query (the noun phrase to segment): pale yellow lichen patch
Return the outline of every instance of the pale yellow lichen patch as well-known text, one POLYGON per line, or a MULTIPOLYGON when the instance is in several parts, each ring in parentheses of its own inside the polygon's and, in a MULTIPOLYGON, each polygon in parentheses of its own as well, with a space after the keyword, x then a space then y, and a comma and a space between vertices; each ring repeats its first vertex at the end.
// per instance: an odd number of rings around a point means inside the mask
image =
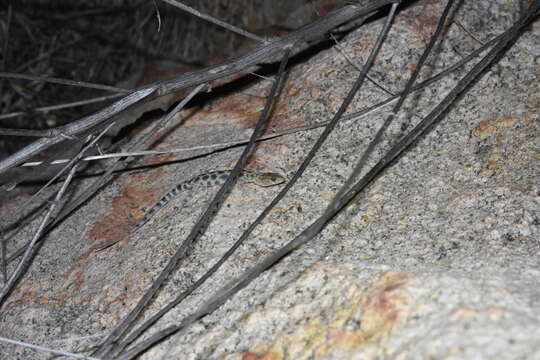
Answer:
MULTIPOLYGON (((341 294, 323 294, 314 300, 319 306, 308 304, 295 305, 288 310, 282 309, 283 313, 287 313, 291 316, 285 329, 278 332, 273 342, 259 345, 244 354, 244 359, 309 359, 326 358, 333 353, 357 355, 363 354, 369 357, 374 354, 380 342, 387 338, 396 324, 406 320, 408 313, 406 307, 409 302, 409 297, 405 289, 411 275, 387 271, 381 274, 378 280, 365 287, 359 285, 338 267, 324 267, 323 272, 331 279, 345 285, 341 294), (304 318, 299 314, 306 311, 305 307, 309 307, 311 312, 307 323, 295 320, 304 318)), ((250 322, 256 319, 250 316, 250 322)))

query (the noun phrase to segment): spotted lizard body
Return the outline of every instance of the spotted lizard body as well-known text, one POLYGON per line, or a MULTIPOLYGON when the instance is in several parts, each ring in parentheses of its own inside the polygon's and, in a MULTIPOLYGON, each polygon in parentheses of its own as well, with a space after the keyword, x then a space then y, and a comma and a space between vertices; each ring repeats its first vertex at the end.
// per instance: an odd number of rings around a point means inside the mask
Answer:
MULTIPOLYGON (((148 222, 162 209, 169 204, 172 199, 181 192, 220 185, 224 184, 232 170, 217 170, 202 174, 179 184, 166 193, 148 212, 139 223, 138 223, 131 229, 127 233, 100 246, 94 250, 100 251, 112 246, 126 237, 136 232, 148 222)), ((285 178, 280 174, 271 172, 256 172, 244 170, 240 173, 239 181, 243 183, 252 183, 262 187, 268 187, 280 184, 285 182, 285 178)))

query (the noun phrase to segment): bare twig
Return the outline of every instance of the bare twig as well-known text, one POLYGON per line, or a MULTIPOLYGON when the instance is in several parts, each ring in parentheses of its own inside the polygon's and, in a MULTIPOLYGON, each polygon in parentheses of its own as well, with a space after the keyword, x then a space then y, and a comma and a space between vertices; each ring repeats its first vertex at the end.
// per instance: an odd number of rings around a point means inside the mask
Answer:
POLYGON ((22 258, 13 273, 9 277, 0 291, 0 308, 3 303, 25 270, 30 261, 37 251, 39 247, 37 245, 38 241, 42 236, 49 221, 54 215, 58 206, 74 175, 78 165, 74 165, 71 169, 69 174, 62 185, 54 200, 50 205, 47 213, 42 220, 36 232, 27 247, 22 258))
MULTIPOLYGON (((107 154, 88 156, 80 160, 85 161, 92 161, 123 157, 133 157, 153 155, 157 155, 175 153, 190 152, 200 150, 207 150, 214 149, 213 152, 233 147, 238 145, 242 145, 247 143, 250 139, 245 139, 241 140, 233 141, 222 143, 218 143, 206 145, 195 146, 186 148, 176 148, 156 150, 149 150, 130 152, 109 153, 107 154)), ((309 125, 296 127, 274 132, 261 136, 257 141, 262 141, 272 139, 292 133, 314 129, 325 125, 316 124, 314 125, 309 125)), ((32 167, 42 165, 46 162, 40 161, 30 162, 21 164, 20 167, 32 167)), ((46 163, 49 165, 56 165, 65 163, 69 161, 69 159, 57 159, 46 163)))
POLYGON ((270 114, 282 84, 287 63, 292 48, 287 46, 277 74, 258 122, 251 136, 249 141, 227 179, 211 201, 206 209, 193 227, 189 235, 182 243, 176 252, 135 307, 113 331, 109 337, 104 341, 93 355, 110 358, 123 349, 117 346, 113 346, 113 342, 117 340, 126 333, 131 324, 145 308, 170 275, 180 260, 185 256, 186 252, 194 241, 203 234, 207 228, 210 221, 218 210, 223 202, 230 193, 240 173, 247 163, 248 157, 252 154, 256 144, 256 139, 261 136, 270 118, 270 114))
MULTIPOLYGON (((8 53, 9 49, 8 45, 9 43, 9 35, 11 26, 12 12, 12 6, 13 5, 9 4, 8 9, 8 13, 6 21, 5 34, 4 42, 3 47, 3 57, 2 62, 0 65, 0 71, 5 71, 6 62, 9 55, 8 53)), ((1 230, 0 232, 0 271, 2 274, 3 281, 6 282, 7 280, 6 249, 6 244, 1 241, 1 230)), ((3 93, 4 81, 0 79, 0 94, 3 93)))
MULTIPOLYGON (((305 130, 326 125, 330 123, 360 117, 393 102, 398 101, 392 113, 362 156, 349 178, 325 210, 323 215, 308 227, 299 235, 283 247, 246 272, 239 278, 226 285, 211 298, 206 301, 192 314, 176 325, 167 328, 123 353, 121 351, 139 336, 161 316, 187 296, 223 263, 250 233, 248 229, 235 244, 212 268, 189 289, 129 335, 124 341, 118 340, 125 335, 130 324, 126 325, 126 330, 117 336, 117 344, 112 343, 107 347, 103 344, 103 354, 107 359, 118 355, 120 359, 131 359, 154 344, 175 333, 186 331, 192 323, 215 310, 232 296, 258 276, 292 251, 312 240, 340 210, 369 184, 393 161, 421 136, 425 134, 443 115, 456 102, 456 98, 470 87, 483 71, 497 60, 519 35, 526 23, 530 22, 533 16, 538 16, 540 0, 534 0, 531 6, 529 15, 523 14, 523 18, 509 30, 492 40, 489 44, 497 44, 458 84, 411 132, 399 140, 375 166, 357 182, 353 182, 365 165, 365 160, 379 140, 382 133, 399 109, 404 99, 414 91, 430 84, 442 75, 440 74, 416 86, 412 86, 413 78, 407 83, 406 90, 376 105, 352 114, 313 125, 283 130, 289 132, 305 130)), ((104 176, 92 185, 95 192, 121 163, 117 163, 108 169, 104 176)), ((85 191, 85 195, 76 199, 70 206, 71 210, 63 213, 64 217, 93 193, 85 191)), ((222 149, 238 145, 236 141, 224 144, 209 145, 214 148, 222 149)), ((264 219, 263 215, 271 210, 272 202, 249 228, 256 226, 259 218, 264 219)), ((117 156, 148 155, 148 152, 129 153, 129 149, 127 153, 116 154, 117 156)), ((271 138, 283 134, 273 133, 251 141, 250 144, 263 138, 271 138)), ((48 230, 62 219, 59 215, 44 231, 48 230)), ((52 132, 49 136, 67 136, 62 132, 52 132)), ((182 151, 200 150, 196 149, 170 149, 182 151)), ((234 175, 226 181, 234 182, 234 175)), ((397 6, 396 1, 392 10, 392 15, 397 6)), ((204 215, 212 210, 210 205, 204 215)), ((447 69, 444 74, 453 70, 447 69)), ((204 223, 204 218, 198 220, 204 223)), ((465 62, 463 58, 460 66, 465 62)), ((487 48, 487 44, 481 48, 487 48)))
MULTIPOLYGON (((8 278, 7 273, 7 253, 6 242, 3 238, 1 239, 0 240, 0 252, 1 250, 0 259, 0 263, 3 281, 4 283, 7 282, 8 278)), ((0 235, 2 235, 1 232, 0 235)))
POLYGON ((181 9, 195 16, 219 26, 238 34, 256 41, 263 43, 267 42, 265 39, 258 36, 247 31, 227 23, 206 14, 204 14, 178 1, 174 0, 161 0, 161 1, 181 9))
MULTIPOLYGON (((81 161, 92 161, 118 157, 133 156, 142 156, 186 152, 208 149, 212 150, 202 155, 208 155, 216 152, 247 143, 248 139, 243 140, 233 141, 230 142, 196 146, 187 148, 176 148, 157 150, 151 150, 132 152, 125 152, 104 154, 85 157, 81 161)), ((415 85, 411 90, 413 92, 420 90, 437 81, 443 77, 456 70, 479 55, 482 52, 500 40, 504 34, 501 34, 486 43, 453 65, 431 77, 415 85)), ((398 100, 403 93, 401 92, 367 108, 343 116, 341 120, 358 120, 398 100)), ((257 141, 267 140, 293 133, 310 130, 326 126, 331 120, 317 122, 316 124, 293 127, 261 136, 257 141)), ((40 161, 24 163, 18 166, 25 167, 30 167, 42 165, 46 162, 40 161)), ((47 163, 51 165, 66 163, 70 159, 56 159, 47 163)), ((43 130, 44 135, 53 136, 56 134, 50 134, 50 130, 43 130)), ((191 157, 179 159, 180 160, 189 160, 191 157)))
POLYGON ((91 88, 101 90, 111 91, 126 94, 132 92, 132 90, 115 87, 110 86, 86 82, 63 79, 45 76, 32 75, 12 73, 6 72, 0 72, 0 78, 19 79, 28 80, 51 83, 59 84, 63 85, 80 87, 87 88, 91 88))
MULTIPOLYGON (((119 158, 117 161, 110 165, 106 172, 97 180, 81 192, 79 196, 70 203, 65 206, 55 219, 48 227, 48 229, 53 227, 96 192, 110 179, 112 173, 122 165, 119 158)), ((166 116, 158 122, 150 132, 135 141, 127 150, 130 151, 135 149, 142 145, 150 139, 170 121, 175 114, 179 111, 200 91, 207 86, 205 84, 201 84, 193 90, 166 116)), ((8 264, 10 262, 19 256, 25 251, 26 245, 25 245, 14 252, 7 260, 8 264)))
MULTIPOLYGON (((38 107, 28 111, 22 111, 3 114, 0 115, 0 120, 22 116, 29 116, 37 113, 46 112, 87 105, 93 103, 116 99, 117 98, 123 96, 123 94, 112 94, 114 95, 103 96, 72 102, 56 105, 38 107)), ((48 130, 33 130, 0 128, 0 135, 29 136, 37 137, 42 136, 48 136, 46 137, 54 136, 54 131, 48 130)))
MULTIPOLYGON (((348 63, 359 71, 361 71, 361 66, 357 65, 356 62, 351 59, 341 45, 333 33, 330 33, 330 38, 335 42, 337 51, 346 59, 348 63)), ((390 95, 396 95, 387 89, 370 76, 366 74, 366 79, 380 89, 386 93, 390 95)), ((321 16, 318 10, 314 5, 312 1, 309 1, 313 11, 318 15, 316 16, 321 16)))
MULTIPOLYGON (((411 91, 416 91, 424 88, 438 80, 442 77, 447 75, 451 72, 456 70, 479 55, 481 53, 501 40, 505 34, 504 33, 487 42, 482 46, 472 52, 467 56, 448 68, 433 76, 414 86, 411 91)), ((403 93, 399 93, 370 107, 344 116, 344 120, 352 119, 359 116, 363 116, 379 108, 394 102, 398 100, 403 93)))
POLYGON ((484 43, 477 38, 476 37, 473 33, 466 28, 460 21, 456 20, 454 20, 454 23, 463 31, 476 42, 480 44, 480 45, 484 45, 484 43))
POLYGON ((21 341, 0 337, 0 342, 12 344, 32 349, 69 357, 77 359, 92 360, 99 360, 99 359, 92 357, 87 356, 73 353, 60 350, 53 349, 42 346, 36 345, 21 341))
POLYGON ((76 135, 97 126, 106 120, 126 109, 130 106, 148 97, 155 92, 155 88, 151 86, 139 90, 125 97, 106 108, 72 123, 54 129, 56 136, 48 138, 42 138, 32 143, 6 159, 0 161, 0 173, 23 162, 34 155, 54 145, 63 141, 67 137, 76 135))
POLYGON ((157 32, 159 33, 161 29, 161 17, 159 9, 157 5, 156 0, 152 0, 154 7, 156 11, 156 17, 158 24, 157 32))
MULTIPOLYGON (((346 52, 333 34, 330 34, 330 36, 335 43, 335 47, 340 54, 346 59, 348 63, 359 71, 361 71, 361 67, 354 62, 346 52)), ((384 92, 388 94, 393 96, 395 94, 381 84, 370 76, 368 74, 366 77, 368 81, 369 81, 378 88, 384 92)))
MULTIPOLYGON (((0 65, 0 71, 5 71, 6 67, 7 58, 9 57, 9 44, 10 32, 12 16, 12 6, 10 3, 8 6, 7 13, 4 42, 2 45, 3 47, 3 52, 2 61, 0 65)), ((0 90, 2 90, 3 81, 0 81, 0 90)))
MULTIPOLYGON (((367 148, 363 153, 352 173, 359 175, 375 148, 380 142, 385 131, 396 117, 407 97, 407 96, 411 94, 411 90, 423 66, 435 44, 439 39, 442 32, 448 16, 455 0, 448 0, 445 8, 438 22, 437 27, 416 66, 398 100, 373 139, 369 144, 367 148)), ((350 188, 355 178, 351 176, 342 187, 336 196, 336 198, 340 198, 350 188)))
POLYGON ((57 173, 54 177, 53 177, 34 194, 15 211, 13 212, 12 216, 15 217, 17 216, 31 203, 49 186, 53 183, 77 162, 82 161, 83 155, 89 150, 96 145, 96 144, 106 133, 111 127, 115 125, 115 122, 113 122, 104 129, 96 136, 84 147, 80 150, 78 154, 68 161, 66 165, 61 169, 57 173))
MULTIPOLYGON (((324 215, 319 218, 294 239, 251 269, 245 272, 242 276, 225 286, 191 315, 187 317, 178 325, 172 325, 160 331, 133 348, 122 354, 118 359, 124 360, 131 359, 152 345, 177 332, 184 331, 194 322, 215 310, 229 298, 246 286, 261 273, 294 250, 312 240, 337 213, 371 182, 393 161, 417 139, 427 131, 455 102, 457 97, 474 83, 482 72, 504 53, 507 48, 522 34, 523 30, 536 16, 535 12, 540 9, 540 0, 535 0, 528 13, 509 29, 499 43, 462 79, 458 83, 439 105, 410 132, 393 146, 381 160, 347 192, 343 198, 334 198, 325 211, 324 215)), ((355 177, 356 173, 350 176, 355 177)))
MULTIPOLYGON (((105 134, 110 127, 114 125, 114 122, 113 122, 97 136, 89 142, 89 144, 84 147, 80 150, 78 154, 70 160, 68 164, 61 169, 56 175, 35 194, 16 210, 12 216, 15 217, 23 211, 43 190, 51 184, 67 170, 77 162, 81 160, 85 152, 95 145, 98 140, 105 134)), ((3 230, 0 225, 0 243, 2 250, 1 258, 0 258, 4 281, 7 281, 7 265, 10 261, 14 259, 13 256, 7 257, 6 250, 6 246, 7 240, 3 238, 3 230)), ((30 243, 29 243, 20 248, 19 254, 23 253, 25 248, 26 250, 30 243)))
MULTIPOLYGON (((286 48, 294 44, 305 43, 318 38, 329 30, 352 19, 368 14, 394 1, 392 0, 373 0, 367 6, 348 5, 330 13, 324 17, 317 20, 255 49, 240 57, 217 64, 198 71, 187 73, 175 79, 151 84, 133 93, 95 114, 83 118, 71 124, 56 128, 56 130, 67 135, 75 135, 104 122, 125 108, 143 99, 150 99, 186 88, 229 76, 241 72, 249 72, 260 63, 279 54, 286 48)), ((57 137, 49 139, 40 139, 0 162, 0 173, 23 162, 32 156, 63 140, 57 137)), ((301 51, 304 47, 297 47, 293 51, 301 51)))
MULTIPOLYGON (((128 338, 117 347, 124 348, 136 339, 153 324, 180 302, 188 296, 207 280, 243 243, 252 232, 281 200, 302 175, 307 168, 313 158, 340 120, 347 108, 362 85, 380 49, 392 23, 398 3, 395 3, 392 8, 385 24, 374 46, 355 83, 333 118, 310 151, 297 171, 288 183, 248 228, 235 243, 222 257, 219 261, 215 264, 198 280, 178 297, 149 319, 137 329, 130 334, 128 338)), ((125 353, 134 354, 139 353, 129 350, 125 353)), ((132 355, 124 357, 129 360, 132 355)))

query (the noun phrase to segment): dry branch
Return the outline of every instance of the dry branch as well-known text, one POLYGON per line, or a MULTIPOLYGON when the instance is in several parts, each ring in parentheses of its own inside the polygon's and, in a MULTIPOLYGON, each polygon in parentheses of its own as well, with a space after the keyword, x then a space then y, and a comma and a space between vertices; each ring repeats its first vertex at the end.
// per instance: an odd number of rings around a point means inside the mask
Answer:
POLYGON ((64 140, 66 136, 74 136, 102 124, 115 115, 136 104, 183 89, 206 83, 242 72, 249 72, 254 70, 258 64, 274 62, 283 53, 283 49, 290 47, 294 44, 304 44, 304 46, 297 45, 293 47, 291 57, 305 49, 309 42, 317 39, 330 30, 353 19, 367 15, 396 0, 374 0, 366 6, 348 5, 333 12, 297 30, 275 39, 237 58, 214 65, 201 70, 192 72, 171 80, 158 82, 146 86, 118 101, 106 108, 94 114, 78 120, 70 124, 55 128, 53 132, 56 136, 45 139, 40 139, 36 141, 0 162, 0 173, 20 164, 51 146, 64 140))

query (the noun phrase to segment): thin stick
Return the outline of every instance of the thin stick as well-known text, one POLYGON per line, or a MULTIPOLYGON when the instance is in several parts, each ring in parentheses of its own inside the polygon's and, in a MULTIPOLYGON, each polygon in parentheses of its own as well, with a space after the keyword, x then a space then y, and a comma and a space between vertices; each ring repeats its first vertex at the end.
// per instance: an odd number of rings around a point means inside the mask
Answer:
MULTIPOLYGON (((89 198, 93 194, 110 179, 112 173, 122 165, 121 159, 117 159, 114 163, 110 165, 106 172, 102 176, 89 186, 75 199, 63 209, 55 218, 53 222, 49 224, 48 229, 53 227, 62 220, 76 208, 89 198)), ((150 132, 135 141, 128 149, 128 151, 134 150, 146 142, 151 138, 169 122, 175 114, 179 111, 200 91, 204 88, 207 87, 206 84, 201 84, 194 89, 165 117, 158 122, 150 132)), ((7 260, 8 263, 20 256, 25 251, 26 245, 25 245, 14 252, 7 260)))
MULTIPOLYGON (((9 47, 8 48, 9 40, 9 35, 11 26, 12 12, 12 5, 9 3, 6 24, 5 35, 3 47, 3 57, 2 62, 0 65, 0 71, 4 71, 7 59, 9 55, 8 53, 9 47)), ((1 241, 1 229, 0 231, 0 270, 4 284, 7 280, 7 272, 6 253, 7 251, 5 242, 1 241)), ((4 82, 3 80, 0 80, 0 93, 3 93, 4 82)))
MULTIPOLYGON (((110 127, 114 125, 114 121, 106 128, 87 145, 80 150, 78 154, 71 159, 69 163, 65 166, 45 185, 35 194, 22 205, 18 208, 12 216, 15 217, 19 214, 48 186, 52 183, 59 177, 68 169, 81 159, 84 154, 87 151, 96 144, 97 141, 107 132, 110 127)), ((4 231, 0 225, 0 241, 2 252, 0 260, 3 274, 4 281, 7 281, 7 265, 10 261, 14 259, 13 256, 7 257, 7 253, 6 248, 7 240, 3 238, 4 231)), ((24 249, 29 247, 30 242, 21 248, 20 254, 24 253, 24 249)))
MULTIPOLYGON (((116 99, 117 98, 123 96, 123 94, 114 94, 112 95, 104 96, 66 103, 62 104, 39 107, 33 109, 29 111, 25 111, 13 112, 0 115, 0 120, 22 116, 30 116, 36 113, 46 112, 87 105, 93 103, 116 99)), ((30 136, 43 136, 50 137, 55 135, 49 130, 37 130, 15 129, 0 128, 0 135, 30 136)))
POLYGON ((124 348, 135 340, 159 319, 188 296, 207 280, 210 276, 218 270, 221 266, 243 243, 252 232, 281 200, 301 176, 317 152, 331 133, 337 124, 363 83, 369 70, 374 62, 390 29, 398 4, 394 4, 372 50, 358 77, 346 98, 341 105, 340 108, 304 160, 304 161, 290 181, 263 211, 234 244, 206 273, 178 297, 167 305, 130 334, 128 338, 117 347, 124 348))
MULTIPOLYGON (((248 139, 223 143, 219 143, 208 145, 203 145, 186 148, 175 148, 159 150, 151 150, 132 152, 121 152, 90 156, 80 159, 84 161, 92 161, 118 157, 131 156, 139 156, 156 155, 172 153, 187 152, 191 151, 218 148, 206 154, 211 154, 217 151, 248 143, 248 139)), ((486 43, 453 65, 435 75, 415 85, 411 90, 413 92, 420 90, 437 81, 443 77, 456 70, 479 55, 482 52, 500 40, 503 34, 501 34, 486 43)), ((369 107, 341 117, 343 121, 362 118, 385 106, 397 101, 403 93, 401 92, 369 107)), ((302 131, 310 130, 326 126, 331 120, 319 122, 317 124, 294 127, 264 135, 256 141, 272 139, 277 137, 302 131)), ((25 167, 38 166, 44 164, 44 161, 38 161, 24 163, 18 166, 25 167)), ((59 159, 47 162, 52 165, 60 164, 69 161, 69 159, 59 159)), ((43 130, 43 134, 51 135, 47 130, 43 130)), ((184 158, 178 160, 188 160, 191 158, 184 158)))
MULTIPOLYGON (((0 65, 0 71, 5 71, 6 65, 7 60, 9 56, 9 42, 11 25, 12 15, 12 7, 11 2, 8 6, 5 33, 4 41, 3 46, 3 50, 2 61, 0 65)), ((2 89, 3 85, 3 81, 0 81, 0 92, 2 89)))
POLYGON ((21 346, 32 349, 41 351, 48 352, 59 355, 66 356, 77 359, 92 360, 99 360, 99 359, 92 357, 87 356, 73 353, 65 351, 53 349, 16 340, 5 338, 0 336, 0 342, 2 342, 21 346))
MULTIPOLYGON (((347 5, 319 19, 253 50, 237 58, 207 67, 201 70, 190 72, 171 80, 154 83, 136 91, 108 107, 96 113, 78 120, 67 125, 56 128, 57 132, 71 136, 78 134, 105 122, 125 108, 124 105, 131 105, 143 99, 148 100, 183 89, 209 82, 242 72, 250 71, 261 63, 281 53, 285 47, 300 43, 304 44, 316 39, 329 30, 350 20, 373 12, 396 0, 373 0, 365 6, 353 5, 347 5)), ((49 139, 41 139, 34 142, 8 157, 0 161, 0 173, 25 161, 36 154, 63 140, 62 136, 49 139)), ((295 50, 300 51, 303 47, 295 50)))
POLYGON ((15 217, 23 211, 31 202, 35 201, 36 197, 40 194, 49 186, 53 183, 61 176, 72 166, 77 162, 82 160, 83 155, 99 141, 106 133, 111 127, 115 125, 115 122, 112 122, 96 136, 82 149, 78 153, 78 154, 68 161, 68 163, 61 169, 43 186, 34 194, 21 206, 12 214, 12 217, 15 217))
POLYGON ((123 349, 116 346, 112 346, 112 342, 117 340, 126 333, 131 324, 150 301, 173 271, 177 264, 185 255, 187 250, 191 245, 199 236, 203 235, 213 217, 231 191, 241 171, 245 168, 248 159, 254 151, 256 144, 256 139, 261 136, 269 121, 271 112, 283 81, 286 67, 292 47, 286 48, 269 95, 259 120, 253 132, 249 141, 227 179, 193 227, 187 238, 183 241, 181 245, 143 297, 136 306, 113 332, 93 355, 114 355, 123 349))
POLYGON ((36 232, 27 247, 22 258, 14 271, 8 279, 0 291, 0 307, 7 298, 7 297, 25 270, 27 266, 39 247, 36 246, 38 241, 42 235, 50 219, 54 214, 59 203, 72 180, 78 166, 75 164, 68 175, 57 194, 54 200, 50 205, 47 213, 42 220, 36 232))
POLYGON ((86 82, 80 81, 70 80, 45 76, 33 75, 21 74, 6 72, 0 72, 0 78, 20 79, 60 84, 63 85, 97 89, 111 91, 125 94, 133 92, 132 90, 126 89, 105 85, 86 82))
POLYGON ((65 140, 66 137, 72 136, 102 125, 106 120, 119 113, 131 106, 147 98, 156 91, 155 87, 150 86, 136 91, 114 103, 110 106, 97 112, 97 113, 90 115, 71 123, 53 129, 57 135, 50 138, 40 138, 7 158, 0 161, 0 173, 23 162, 34 155, 43 151, 52 146, 65 140))
POLYGON ((254 40, 262 43, 266 43, 265 39, 258 36, 247 31, 227 23, 217 19, 209 15, 204 14, 193 8, 186 5, 175 0, 161 0, 164 2, 181 9, 195 16, 219 26, 243 36, 254 40))
MULTIPOLYGON (((355 174, 359 174, 367 162, 374 149, 380 142, 385 131, 396 117, 407 97, 411 94, 411 90, 423 66, 435 44, 439 39, 442 32, 448 16, 455 0, 448 0, 445 8, 438 22, 437 27, 416 66, 399 98, 392 111, 386 118, 384 122, 377 132, 375 136, 363 153, 352 173, 355 174)), ((354 180, 352 175, 345 183, 336 196, 336 198, 340 198, 351 186, 354 180)))
MULTIPOLYGON (((489 41, 479 48, 470 53, 467 57, 465 57, 453 65, 446 69, 416 85, 410 91, 416 91, 424 88, 433 83, 437 81, 444 76, 448 75, 451 72, 458 69, 462 66, 476 57, 482 52, 491 46, 497 43, 502 39, 505 34, 503 33, 493 39, 489 41)), ((359 116, 364 116, 367 112, 371 112, 381 107, 391 103, 398 100, 402 93, 399 93, 370 107, 344 116, 344 119, 350 119, 355 118, 359 116)))
MULTIPOLYGON (((178 325, 172 325, 160 331, 133 348, 122 354, 118 359, 123 360, 131 359, 146 349, 171 335, 180 331, 185 332, 192 323, 212 312, 220 306, 228 299, 246 286, 261 273, 269 268, 291 252, 313 239, 336 214, 362 190, 378 176, 382 171, 441 117, 455 101, 458 95, 468 88, 489 65, 503 53, 508 45, 514 42, 522 33, 523 29, 537 14, 524 17, 505 33, 504 39, 499 43, 469 72, 431 113, 406 136, 391 148, 383 158, 349 191, 343 199, 334 199, 323 215, 294 239, 251 269, 245 272, 241 277, 225 286, 220 290, 194 313, 186 318, 178 325)), ((531 7, 536 12, 540 7, 540 0, 536 1, 531 7)))
POLYGON ((454 20, 454 23, 460 28, 476 42, 480 44, 480 45, 484 45, 484 43, 477 38, 476 38, 474 34, 465 27, 462 23, 457 20, 454 20))

